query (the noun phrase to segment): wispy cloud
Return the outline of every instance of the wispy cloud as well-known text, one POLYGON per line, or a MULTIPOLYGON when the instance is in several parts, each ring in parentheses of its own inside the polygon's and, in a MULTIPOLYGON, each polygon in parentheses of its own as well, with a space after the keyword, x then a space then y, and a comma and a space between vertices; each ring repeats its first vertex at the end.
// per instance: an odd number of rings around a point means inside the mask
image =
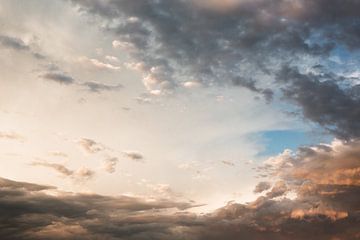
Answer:
POLYGON ((0 139, 14 140, 22 142, 25 141, 25 137, 15 132, 8 132, 0 131, 0 139))
POLYGON ((95 173, 95 172, 85 167, 82 167, 76 170, 71 170, 63 165, 61 164, 54 163, 50 163, 45 161, 35 161, 30 164, 33 166, 40 166, 53 169, 54 170, 64 177, 68 177, 72 179, 77 182, 83 182, 89 180, 94 177, 95 173))

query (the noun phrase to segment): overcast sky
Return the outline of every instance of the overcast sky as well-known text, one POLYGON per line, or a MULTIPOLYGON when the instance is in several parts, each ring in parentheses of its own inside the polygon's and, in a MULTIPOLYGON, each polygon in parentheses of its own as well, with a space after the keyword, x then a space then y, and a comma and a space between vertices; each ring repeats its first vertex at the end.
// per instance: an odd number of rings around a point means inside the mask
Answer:
POLYGON ((47 1, 43 0, 0 0, 0 239, 164 239, 310 239, 315 232, 318 239, 360 239, 360 68, 360 2, 353 0, 103 0, 47 1))

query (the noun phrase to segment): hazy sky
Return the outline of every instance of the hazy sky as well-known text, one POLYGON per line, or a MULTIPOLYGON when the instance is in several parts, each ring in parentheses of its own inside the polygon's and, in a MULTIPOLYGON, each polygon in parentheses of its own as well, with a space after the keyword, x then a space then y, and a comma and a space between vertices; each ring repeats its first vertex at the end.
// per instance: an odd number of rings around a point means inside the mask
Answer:
POLYGON ((314 239, 306 235, 318 232, 317 239, 360 239, 360 140, 360 30, 360 2, 353 0, 251 0, 74 0, 70 1, 22 0, 0 0, 0 208, 0 239, 110 239, 304 239, 314 239))

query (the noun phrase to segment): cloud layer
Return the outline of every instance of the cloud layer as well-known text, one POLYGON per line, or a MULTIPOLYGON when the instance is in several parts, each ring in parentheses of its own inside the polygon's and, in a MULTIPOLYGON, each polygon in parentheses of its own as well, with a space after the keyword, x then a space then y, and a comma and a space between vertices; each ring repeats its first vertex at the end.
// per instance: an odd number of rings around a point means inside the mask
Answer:
POLYGON ((234 0, 220 2, 216 1, 186 0, 166 1, 162 0, 136 1, 127 0, 85 1, 72 0, 80 10, 97 20, 106 32, 114 33, 113 47, 127 52, 132 60, 127 66, 142 72, 144 85, 150 92, 156 95, 173 91, 176 87, 187 86, 189 82, 195 82, 203 86, 219 86, 230 85, 243 87, 263 96, 268 102, 278 93, 297 105, 303 113, 305 117, 323 126, 341 138, 359 137, 358 129, 359 115, 356 107, 359 103, 358 84, 346 76, 346 72, 354 72, 357 68, 351 67, 341 59, 346 56, 356 58, 360 44, 360 35, 357 27, 360 21, 360 15, 356 9, 360 6, 358 1, 324 0, 305 1, 271 0, 240 1, 234 0), (283 94, 277 92, 280 87, 283 94), (341 60, 335 62, 334 57, 341 60))

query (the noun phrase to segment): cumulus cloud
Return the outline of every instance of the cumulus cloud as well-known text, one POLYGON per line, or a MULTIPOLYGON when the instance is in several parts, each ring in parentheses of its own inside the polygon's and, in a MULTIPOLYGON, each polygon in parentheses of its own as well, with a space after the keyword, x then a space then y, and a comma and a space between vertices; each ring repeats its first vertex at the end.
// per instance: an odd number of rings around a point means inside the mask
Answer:
POLYGON ((360 167, 360 142, 357 140, 346 142, 336 140, 329 144, 325 144, 309 147, 300 147, 297 152, 286 151, 283 153, 266 161, 265 166, 266 171, 270 174, 285 179, 295 180, 302 183, 308 181, 317 184, 333 185, 358 186, 360 185, 360 177, 359 173, 360 167))
POLYGON ((277 156, 268 159, 260 169, 270 175, 271 177, 279 180, 270 191, 256 201, 256 205, 262 204, 270 199, 282 196, 282 199, 286 199, 286 193, 292 192, 296 195, 295 199, 291 201, 292 206, 289 212, 292 219, 308 220, 322 216, 332 221, 339 221, 343 219, 352 219, 352 214, 356 215, 360 208, 358 195, 360 190, 359 171, 360 158, 359 150, 360 148, 359 141, 344 141, 336 140, 330 144, 324 144, 313 146, 299 148, 297 152, 293 152, 287 150, 277 156))
POLYGON ((64 177, 68 177, 78 182, 83 182, 88 180, 92 178, 95 174, 95 172, 85 167, 82 167, 76 170, 71 170, 64 166, 65 165, 55 163, 51 163, 44 161, 36 161, 31 163, 32 166, 40 166, 50 168, 54 170, 64 177))

